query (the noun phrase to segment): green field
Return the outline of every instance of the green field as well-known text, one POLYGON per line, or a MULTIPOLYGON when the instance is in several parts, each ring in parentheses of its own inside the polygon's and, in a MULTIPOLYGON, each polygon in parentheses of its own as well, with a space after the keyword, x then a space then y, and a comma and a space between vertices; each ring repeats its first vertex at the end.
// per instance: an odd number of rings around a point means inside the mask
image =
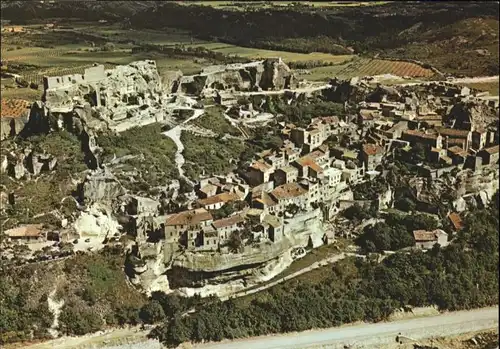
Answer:
POLYGON ((323 61, 323 62, 336 64, 344 62, 352 58, 352 55, 334 55, 326 53, 316 52, 308 54, 283 51, 278 51, 243 47, 234 45, 217 43, 213 43, 211 44, 207 44, 199 45, 216 52, 220 52, 229 55, 236 55, 242 57, 254 59, 261 59, 277 57, 281 57, 286 62, 317 61, 323 61))
POLYGON ((411 78, 428 78, 433 75, 433 71, 421 67, 413 63, 401 62, 352 56, 353 58, 342 63, 331 66, 317 67, 309 69, 305 71, 299 71, 298 78, 314 81, 323 81, 335 77, 342 79, 346 79, 358 76, 364 76, 390 74, 400 76, 407 76, 411 78))
POLYGON ((499 81, 494 82, 474 83, 470 83, 464 84, 464 85, 470 88, 476 89, 482 91, 489 92, 490 95, 494 96, 498 96, 499 94, 499 81))

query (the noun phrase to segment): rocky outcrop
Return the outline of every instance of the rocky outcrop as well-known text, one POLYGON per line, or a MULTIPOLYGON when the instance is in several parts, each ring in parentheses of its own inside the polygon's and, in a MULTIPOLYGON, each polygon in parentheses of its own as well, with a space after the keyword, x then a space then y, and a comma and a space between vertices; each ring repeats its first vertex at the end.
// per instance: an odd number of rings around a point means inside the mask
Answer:
POLYGON ((120 231, 121 227, 111 213, 109 207, 99 204, 94 204, 86 211, 81 213, 80 217, 74 222, 74 230, 81 236, 79 237, 92 236, 103 237, 112 236, 120 231))
POLYGON ((175 91, 176 90, 183 75, 184 74, 180 71, 167 71, 161 74, 161 81, 165 92, 167 93, 171 93, 175 91))
POLYGON ((65 114, 76 116, 92 129, 107 128, 120 132, 134 126, 140 126, 155 122, 165 121, 168 114, 164 106, 168 101, 164 97, 164 89, 154 61, 147 61, 135 62, 108 70, 104 70, 104 66, 98 65, 85 70, 84 75, 72 75, 46 78, 44 95, 45 105, 51 113, 56 115, 65 114))
POLYGON ((471 129, 471 127, 478 129, 486 128, 490 124, 497 122, 498 118, 498 109, 496 110, 490 107, 485 103, 481 102, 474 102, 464 102, 458 103, 451 107, 447 116, 446 121, 454 125, 455 128, 462 129, 471 129))
POLYGON ((94 203, 98 202, 105 203, 109 203, 121 195, 125 194, 125 190, 121 184, 112 173, 105 169, 90 172, 87 176, 85 180, 81 185, 82 192, 80 193, 82 199, 89 203, 94 203))
POLYGON ((290 88, 296 84, 291 69, 279 58, 242 64, 235 64, 206 67, 200 74, 189 76, 184 76, 180 78, 178 89, 173 92, 195 95, 215 96, 217 91, 229 90, 240 91, 279 90, 290 88))

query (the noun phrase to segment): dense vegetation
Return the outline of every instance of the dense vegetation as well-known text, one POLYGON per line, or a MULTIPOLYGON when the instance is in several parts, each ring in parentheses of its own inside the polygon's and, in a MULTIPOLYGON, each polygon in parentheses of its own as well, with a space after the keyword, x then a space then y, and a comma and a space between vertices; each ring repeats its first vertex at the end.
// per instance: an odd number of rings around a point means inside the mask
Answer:
POLYGON ((120 249, 107 249, 98 254, 88 255, 76 255, 65 260, 48 264, 32 264, 16 268, 2 269, 0 273, 0 344, 33 338, 39 339, 48 337, 47 331, 52 324, 53 315, 48 308, 47 298, 51 297, 57 300, 65 300, 59 320, 61 333, 71 335, 80 335, 102 329, 106 326, 113 326, 127 324, 134 324, 140 321, 139 311, 146 301, 143 296, 127 284, 123 270, 124 258, 120 249))
POLYGON ((313 98, 303 98, 293 99, 289 104, 286 97, 278 96, 269 97, 271 96, 251 96, 249 101, 251 102, 255 110, 273 113, 274 114, 281 114, 280 121, 290 122, 300 127, 306 127, 311 121, 312 117, 329 116, 340 116, 345 114, 344 108, 342 104, 329 101, 319 95, 313 98))
POLYGON ((132 26, 151 28, 173 27, 188 30, 203 39, 221 41, 242 46, 299 52, 310 52, 317 51, 345 54, 351 46, 356 53, 368 54, 381 53, 390 57, 415 59, 436 65, 439 69, 453 73, 485 75, 498 74, 498 20, 499 12, 497 4, 482 2, 458 2, 406 3, 393 2, 385 5, 373 6, 325 8, 314 9, 298 6, 285 9, 267 8, 250 12, 230 11, 203 6, 185 6, 173 4, 166 4, 158 9, 135 14, 131 19, 132 26), (455 55, 461 51, 468 51, 467 55, 455 55), (238 30, 233 30, 234 23, 238 23, 238 30))
POLYGON ((372 252, 393 251, 408 247, 413 246, 415 242, 412 234, 414 230, 425 230, 429 231, 437 229, 438 221, 430 216, 424 214, 408 215, 391 214, 387 215, 384 222, 379 222, 365 227, 363 233, 357 238, 356 243, 361 247, 364 252, 372 252))
POLYGON ((241 136, 241 132, 235 127, 230 124, 230 123, 224 116, 225 109, 220 106, 216 106, 205 109, 205 113, 197 119, 192 123, 200 127, 211 130, 218 134, 223 135, 228 134, 234 136, 241 136))
MULTIPOLYGON (((181 312, 174 314, 172 320, 157 328, 153 334, 164 342, 173 346, 185 341, 220 340, 227 338, 235 338, 335 326, 360 320, 377 321, 387 318, 394 310, 407 306, 418 306, 437 305, 440 310, 451 310, 468 309, 496 304, 498 292, 498 204, 490 208, 471 212, 466 219, 466 229, 459 235, 457 242, 445 248, 436 247, 428 252, 395 253, 379 264, 374 260, 349 259, 280 285, 252 296, 241 299, 212 303, 188 316, 180 317, 181 312)), ((421 223, 427 227, 427 223, 406 220, 407 225, 413 229, 421 223)))
POLYGON ((245 145, 243 141, 235 139, 226 139, 221 136, 215 138, 198 136, 188 132, 182 132, 181 136, 181 140, 185 148, 183 154, 186 161, 183 167, 186 175, 192 179, 198 179, 203 172, 207 175, 228 173, 235 169, 241 155, 245 149, 245 145))
POLYGON ((147 126, 131 128, 119 134, 102 134, 97 138, 97 142, 103 150, 102 159, 104 162, 108 162, 115 158, 128 157, 123 161, 120 171, 116 171, 123 184, 130 189, 137 191, 147 191, 148 189, 156 186, 165 185, 168 181, 177 177, 178 173, 175 162, 175 153, 177 149, 173 141, 168 137, 161 134, 164 130, 160 124, 152 124, 147 126), (141 175, 131 180, 130 172, 134 173, 138 171, 141 175))

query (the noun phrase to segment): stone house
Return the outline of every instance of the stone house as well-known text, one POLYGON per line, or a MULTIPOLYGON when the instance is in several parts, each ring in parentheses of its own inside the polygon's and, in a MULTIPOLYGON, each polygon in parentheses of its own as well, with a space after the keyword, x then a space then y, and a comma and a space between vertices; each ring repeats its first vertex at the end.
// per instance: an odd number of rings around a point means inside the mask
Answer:
POLYGON ((283 184, 289 183, 296 182, 298 177, 299 172, 298 168, 291 166, 285 166, 275 171, 274 176, 274 180, 275 186, 279 186, 283 184))
POLYGON ((211 226, 213 219, 212 215, 205 208, 199 208, 193 210, 185 211, 168 216, 165 221, 165 238, 168 242, 173 243, 178 242, 185 247, 189 249, 193 249, 203 245, 203 240, 202 231, 205 230, 209 231, 213 229, 211 226))
POLYGON ((200 187, 198 195, 203 199, 203 198, 207 198, 216 195, 218 188, 217 186, 209 183, 202 185, 200 183, 200 187))
POLYGON ((232 216, 212 222, 212 225, 215 231, 217 232, 218 242, 221 245, 225 244, 229 239, 232 233, 233 232, 241 229, 245 220, 241 215, 237 214, 232 216))
POLYGON ((443 137, 444 143, 444 147, 447 148, 454 146, 452 145, 457 145, 461 146, 463 150, 468 150, 472 142, 472 132, 467 130, 463 130, 448 128, 437 128, 437 132, 443 137))
POLYGON ((379 132, 389 139, 396 139, 401 138, 403 132, 407 130, 408 130, 408 121, 400 121, 395 124, 391 126, 383 127, 382 128, 379 132))
POLYGON ((197 203, 200 206, 208 210, 214 210, 219 209, 227 203, 240 200, 240 198, 237 194, 233 193, 224 192, 224 193, 219 194, 209 197, 205 199, 198 200, 197 203))
POLYGON ((496 146, 489 147, 482 150, 477 153, 478 157, 482 158, 482 165, 487 165, 494 164, 498 163, 499 159, 499 155, 500 145, 494 145, 496 146))
POLYGON ((270 181, 270 178, 274 171, 274 167, 272 165, 268 164, 262 160, 258 160, 253 162, 249 168, 247 175, 248 179, 250 185, 255 186, 270 181))
POLYGON ((466 151, 462 148, 457 146, 454 146, 447 149, 447 156, 451 158, 453 166, 454 165, 459 165, 464 164, 468 156, 468 152, 466 151))
POLYGON ((338 134, 345 131, 343 126, 341 127, 339 118, 335 116, 329 116, 327 117, 322 117, 314 118, 306 129, 302 128, 297 128, 291 129, 290 138, 297 146, 302 148, 305 152, 310 152, 323 144, 323 143, 329 136, 338 134))
POLYGON ((426 146, 426 147, 443 148, 443 137, 439 134, 431 134, 425 133, 421 131, 415 130, 409 130, 402 132, 402 137, 401 135, 402 140, 409 142, 413 147, 417 144, 422 144, 426 146))
POLYGON ((358 111, 358 115, 357 119, 358 125, 360 125, 363 127, 368 127, 366 128, 372 127, 377 119, 381 117, 379 111, 370 110, 366 109, 361 109, 358 111))
POLYGON ((280 186, 271 191, 269 195, 276 204, 275 212, 282 212, 286 209, 288 205, 294 204, 301 208, 306 208, 308 201, 308 191, 298 184, 299 183, 293 182, 295 183, 288 183, 280 186))
POLYGON ((293 165, 298 169, 298 173, 300 177, 308 178, 309 177, 313 178, 317 178, 323 173, 323 169, 312 157, 308 156, 304 156, 296 161, 293 165))
POLYGON ((488 138, 488 131, 483 129, 477 129, 472 132, 472 146, 475 150, 479 150, 484 148, 487 144, 488 138))
POLYGON ((43 224, 30 224, 26 225, 4 231, 4 234, 8 239, 27 242, 30 241, 42 240, 45 236, 42 231, 43 224))
POLYGON ((372 144, 364 144, 361 151, 360 156, 361 163, 362 162, 367 170, 370 171, 374 170, 380 164, 381 164, 384 153, 384 149, 378 145, 372 144))
POLYGON ((442 247, 449 245, 448 238, 448 234, 441 229, 437 229, 433 231, 417 230, 413 231, 413 235, 415 240, 415 247, 423 249, 432 249, 436 243, 442 247))
POLYGON ((336 168, 330 168, 326 170, 325 170, 323 174, 325 179, 327 179, 328 182, 327 182, 330 187, 334 187, 338 185, 342 180, 342 172, 340 169, 336 168))
POLYGON ((267 233, 268 237, 272 242, 276 242, 282 240, 284 233, 284 228, 283 224, 278 217, 272 215, 266 214, 262 220, 262 224, 264 228, 267 233))

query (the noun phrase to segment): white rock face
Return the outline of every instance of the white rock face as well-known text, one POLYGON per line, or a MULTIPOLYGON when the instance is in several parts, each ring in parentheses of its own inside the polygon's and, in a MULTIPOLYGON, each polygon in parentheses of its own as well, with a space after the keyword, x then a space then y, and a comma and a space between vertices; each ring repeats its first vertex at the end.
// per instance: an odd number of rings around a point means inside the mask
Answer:
POLYGON ((87 212, 83 212, 75 222, 74 227, 76 231, 81 237, 90 236, 101 236, 103 237, 114 234, 119 232, 122 227, 111 215, 108 208, 98 204, 94 204, 87 212))
POLYGON ((50 329, 48 331, 54 339, 55 338, 57 337, 59 332, 58 332, 57 328, 59 327, 59 318, 61 311, 62 308, 64 304, 64 299, 57 301, 54 299, 57 289, 54 289, 49 295, 47 298, 48 305, 49 309, 52 313, 54 316, 53 322, 50 329))
POLYGON ((104 66, 100 65, 87 69, 83 75, 73 75, 48 78, 48 87, 45 91, 46 106, 52 113, 69 113, 75 110, 79 110, 79 116, 86 120, 87 125, 94 124, 95 128, 106 127, 119 132, 135 126, 141 126, 156 122, 163 122, 167 117, 168 113, 163 104, 165 100, 163 96, 165 92, 154 61, 147 60, 135 62, 108 70, 104 70, 104 66), (100 121, 95 123, 89 119, 95 119, 100 121))

